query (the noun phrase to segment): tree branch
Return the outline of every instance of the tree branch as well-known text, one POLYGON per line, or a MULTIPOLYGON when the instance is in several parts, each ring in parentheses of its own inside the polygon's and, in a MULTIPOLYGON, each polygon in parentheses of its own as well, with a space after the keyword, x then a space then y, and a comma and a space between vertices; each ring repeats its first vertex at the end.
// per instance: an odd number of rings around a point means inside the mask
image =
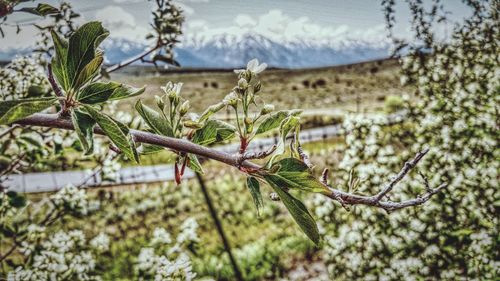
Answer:
MULTIPOLYGON (((196 144, 184 139, 180 139, 157 135, 155 134, 143 131, 131 129, 130 133, 136 142, 158 145, 170 149, 194 154, 211 159, 236 167, 240 165, 243 167, 255 170, 256 169, 260 169, 260 166, 248 161, 240 162, 240 156, 236 154, 232 155, 224 152, 209 148, 196 144)), ((38 126, 70 130, 74 130, 74 126, 70 120, 55 114, 36 113, 35 114, 13 123, 24 125, 38 126)), ((102 129, 98 125, 94 129, 94 133, 102 135, 105 135, 102 129)))
MULTIPOLYGON (((394 179, 391 180, 378 194, 371 196, 365 196, 349 193, 333 188, 327 184, 327 172, 323 174, 321 182, 328 188, 329 192, 323 194, 332 199, 341 203, 346 209, 348 205, 353 205, 360 204, 379 207, 389 212, 406 207, 420 205, 424 203, 448 184, 443 184, 432 190, 426 182, 426 193, 416 198, 400 202, 386 201, 382 201, 383 197, 400 181, 407 175, 412 168, 424 157, 428 150, 424 150, 416 155, 414 159, 406 163, 403 168, 394 179)), ((174 150, 193 154, 210 159, 218 161, 237 168, 242 171, 257 171, 262 170, 260 166, 247 160, 237 153, 231 154, 202 146, 191 142, 187 140, 174 138, 158 135, 144 131, 131 129, 130 133, 136 142, 151 144, 160 146, 174 150)), ((72 122, 68 119, 55 114, 36 113, 14 123, 21 125, 29 125, 70 130, 74 130, 72 122)), ((93 129, 96 134, 104 135, 103 131, 98 125, 93 129)))
POLYGON ((409 173, 411 169, 413 169, 422 158, 428 153, 429 149, 425 149, 422 151, 417 153, 417 154, 414 159, 405 163, 404 166, 401 171, 397 174, 395 178, 394 178, 385 186, 383 190, 382 190, 376 195, 376 199, 379 201, 388 193, 392 190, 395 185, 399 182, 409 173))
POLYGON ((0 133, 0 138, 1 138, 9 134, 13 131, 18 128, 20 128, 20 126, 18 125, 14 125, 12 126, 0 133))
POLYGON ((141 53, 137 54, 137 55, 111 66, 104 69, 107 73, 110 73, 120 69, 133 63, 137 61, 143 60, 144 58, 155 51, 159 48, 160 48, 160 44, 157 44, 157 45, 141 53))
POLYGON ((413 169, 424 156, 428 153, 429 149, 425 149, 417 154, 411 161, 406 162, 400 172, 378 193, 372 196, 366 196, 350 193, 335 189, 327 184, 325 174, 323 174, 322 179, 323 184, 329 188, 330 193, 326 194, 329 197, 340 202, 343 206, 360 204, 379 207, 389 212, 406 207, 420 205, 426 202, 435 194, 448 185, 445 182, 434 189, 430 188, 429 184, 426 178, 424 176, 425 187, 426 193, 419 195, 415 198, 399 202, 389 201, 391 200, 381 201, 393 188, 399 182, 413 169))
MULTIPOLYGON (((54 92, 57 97, 64 97, 64 96, 61 89, 58 85, 54 78, 51 64, 49 63, 47 67, 47 72, 48 80, 54 92)), ((65 111, 66 109, 66 104, 64 100, 59 100, 62 110, 65 111)))

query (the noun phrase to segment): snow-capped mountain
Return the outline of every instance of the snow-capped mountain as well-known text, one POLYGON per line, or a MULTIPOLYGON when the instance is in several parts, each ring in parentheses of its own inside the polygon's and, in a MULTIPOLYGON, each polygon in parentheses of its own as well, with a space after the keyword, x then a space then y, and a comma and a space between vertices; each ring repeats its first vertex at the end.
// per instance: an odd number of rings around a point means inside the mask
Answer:
MULTIPOLYGON (((249 60, 256 58, 272 67, 285 68, 307 68, 339 65, 384 58, 388 56, 389 45, 382 42, 376 44, 359 40, 330 41, 326 40, 319 42, 308 40, 301 41, 297 40, 290 42, 278 42, 259 34, 248 33, 236 36, 224 34, 209 38, 197 37, 186 38, 175 49, 176 59, 183 67, 202 68, 237 68, 245 66, 249 60)), ((125 39, 109 38, 104 41, 102 46, 105 51, 106 60, 107 64, 119 62, 141 52, 147 48, 146 44, 134 42, 125 39)), ((0 56, 1 60, 8 60, 21 50, 0 50, 0 56)), ((29 53, 28 48, 21 53, 29 53)))
POLYGON ((249 60, 256 58, 272 67, 293 68, 318 67, 352 63, 384 58, 389 55, 389 44, 382 44, 375 45, 367 42, 352 40, 341 42, 314 42, 306 41, 278 42, 258 34, 246 34, 242 36, 222 35, 206 40, 202 38, 187 40, 176 48, 177 60, 185 67, 219 67, 232 68, 244 66, 249 60))

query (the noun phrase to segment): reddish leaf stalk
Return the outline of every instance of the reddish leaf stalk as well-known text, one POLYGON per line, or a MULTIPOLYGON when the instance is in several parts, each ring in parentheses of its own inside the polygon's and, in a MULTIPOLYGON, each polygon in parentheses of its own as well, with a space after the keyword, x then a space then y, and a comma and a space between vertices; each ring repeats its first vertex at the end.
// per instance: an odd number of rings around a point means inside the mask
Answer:
POLYGON ((244 137, 240 137, 240 146, 239 153, 241 154, 245 153, 246 149, 247 149, 248 145, 249 144, 247 139, 244 137))

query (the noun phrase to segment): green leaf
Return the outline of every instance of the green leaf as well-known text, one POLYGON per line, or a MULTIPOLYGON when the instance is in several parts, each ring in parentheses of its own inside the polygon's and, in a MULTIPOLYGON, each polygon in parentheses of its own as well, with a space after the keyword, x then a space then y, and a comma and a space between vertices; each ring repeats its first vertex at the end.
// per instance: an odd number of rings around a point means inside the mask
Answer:
POLYGON ((278 195, 283 202, 286 207, 293 218, 302 230, 317 246, 320 238, 318 228, 314 219, 309 212, 303 203, 284 190, 280 187, 281 181, 279 178, 273 175, 265 175, 264 178, 271 186, 278 195))
POLYGON ((259 134, 266 132, 273 129, 277 128, 285 118, 289 116, 289 111, 280 111, 273 113, 266 117, 260 124, 258 128, 255 133, 256 135, 259 134))
POLYGON ((40 16, 46 16, 46 15, 58 13, 59 11, 58 9, 48 4, 42 3, 41 3, 36 6, 38 7, 25 7, 18 10, 24 12, 25 12, 40 16))
POLYGON ((299 117, 294 116, 290 116, 285 119, 282 122, 280 126, 280 134, 283 140, 286 140, 286 138, 290 132, 296 128, 300 123, 300 121, 299 117))
POLYGON ((53 73, 61 87, 66 91, 68 90, 70 85, 68 76, 67 65, 68 42, 62 38, 55 32, 51 31, 52 38, 54 43, 55 51, 55 55, 52 59, 52 69, 53 73))
MULTIPOLYGON (((94 21, 95 22, 90 22, 83 25, 70 37, 67 59, 67 65, 68 80, 73 88, 76 85, 79 78, 79 75, 82 71, 96 56, 96 50, 98 46, 109 34, 107 30, 103 28, 100 22, 94 21)), ((97 62, 93 62, 94 66, 97 62)))
POLYGON ((36 85, 31 85, 30 87, 29 85, 27 96, 25 97, 30 98, 35 98, 43 96, 46 92, 45 92, 43 87, 36 85))
POLYGON ((83 85, 99 74, 99 70, 103 61, 103 57, 101 53, 100 55, 98 55, 94 58, 86 65, 85 65, 79 73, 72 87, 75 89, 78 89, 83 85))
POLYGON ((1 232, 4 237, 14 237, 16 233, 15 231, 11 226, 7 225, 0 225, 0 234, 1 232))
POLYGON ((223 102, 221 102, 210 106, 202 113, 197 122, 203 122, 209 118, 211 116, 219 111, 225 107, 226 107, 226 104, 223 102))
POLYGON ((126 98, 128 98, 142 94, 145 90, 145 87, 140 88, 136 88, 128 85, 123 84, 115 90, 110 97, 109 100, 118 100, 126 98))
POLYGON ((165 148, 161 146, 148 144, 142 144, 142 149, 140 153, 141 154, 145 155, 158 153, 164 150, 165 148))
POLYGON ((94 104, 101 103, 107 101, 116 89, 121 86, 119 83, 113 82, 104 83, 102 82, 96 82, 88 85, 82 89, 77 98, 79 102, 87 104, 94 104))
POLYGON ((160 134, 166 136, 173 137, 173 130, 168 120, 159 113, 147 106, 142 104, 143 103, 139 100, 135 103, 135 107, 138 112, 146 123, 155 133, 160 134))
POLYGON ((83 105, 84 108, 89 114, 97 123, 114 144, 130 159, 135 161, 135 162, 139 163, 139 157, 133 139, 129 133, 125 125, 104 114, 90 106, 86 105, 83 105))
POLYGON ((248 177, 247 180, 247 186, 253 199, 255 206, 257 210, 257 214, 260 215, 260 210, 263 206, 263 201, 262 196, 260 190, 260 184, 256 178, 254 177, 248 177))
POLYGON ((208 120, 202 128, 196 131, 192 139, 193 142, 202 145, 207 145, 228 140, 234 137, 236 128, 231 125, 219 120, 208 120))
POLYGON ((189 154, 187 155, 189 162, 188 160, 187 167, 189 168, 193 171, 197 173, 203 174, 204 172, 200 162, 197 156, 193 154, 189 154))
POLYGON ((17 137, 16 140, 22 142, 27 143, 25 144, 31 145, 37 147, 41 147, 44 145, 42 140, 40 136, 38 135, 28 134, 24 134, 22 135, 17 137))
POLYGON ((94 127, 96 123, 89 115, 78 110, 73 110, 71 113, 71 119, 78 137, 86 155, 92 154, 94 149, 93 132, 94 127))
POLYGON ((53 97, 45 97, 47 98, 42 98, 24 99, 18 100, 0 101, 0 125, 12 123, 23 118, 44 110, 54 105, 57 99, 53 97))
POLYGON ((290 115, 287 117, 281 122, 279 132, 280 130, 280 138, 275 151, 267 164, 268 169, 274 162, 275 158, 281 155, 285 152, 285 146, 287 135, 298 126, 300 125, 299 118, 294 115, 290 115))
POLYGON ((145 88, 135 88, 131 86, 121 84, 114 82, 102 83, 104 82, 94 82, 84 87, 76 99, 82 103, 89 104, 96 104, 104 102, 110 100, 117 100, 126 98, 136 96, 144 92, 145 88))
POLYGON ((298 159, 294 158, 285 158, 273 164, 270 170, 273 171, 272 175, 276 177, 276 181, 279 181, 281 187, 286 187, 290 189, 299 189, 303 191, 310 192, 314 192, 319 193, 328 191, 327 187, 320 182, 311 172, 307 165, 298 159))

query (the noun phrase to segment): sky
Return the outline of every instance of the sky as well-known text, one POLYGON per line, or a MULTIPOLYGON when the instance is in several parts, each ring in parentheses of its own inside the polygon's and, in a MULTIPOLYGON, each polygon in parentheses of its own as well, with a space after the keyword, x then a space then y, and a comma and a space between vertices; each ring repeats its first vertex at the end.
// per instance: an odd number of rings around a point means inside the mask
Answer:
MULTIPOLYGON (((249 32, 261 34, 278 41, 309 40, 332 40, 357 39, 377 43, 386 38, 386 33, 382 9, 378 0, 214 0, 178 0, 174 2, 184 10, 186 19, 183 29, 185 41, 189 38, 209 38, 221 34, 241 35, 249 32)), ((148 31, 151 9, 154 1, 136 0, 82 0, 78 1, 69 1, 77 12, 81 13, 80 23, 92 20, 102 21, 105 27, 110 30, 112 37, 129 39, 138 42, 145 42, 144 38, 148 31)), ((15 35, 15 26, 5 28, 7 36, 0 39, 0 49, 26 47, 32 44, 36 30, 29 26, 24 26, 20 34, 15 35)), ((405 5, 399 3, 396 9, 399 23, 395 33, 404 35, 409 33, 409 12, 405 5)), ((467 14, 467 10, 460 0, 444 0, 445 6, 451 13, 451 20, 459 20, 467 14)), ((24 23, 39 22, 44 23, 41 19, 25 13, 18 13, 9 17, 8 22, 12 24, 18 22, 24 23)), ((48 0, 44 2, 57 6, 60 1, 48 0)), ((25 6, 34 6, 29 1, 25 6)))

